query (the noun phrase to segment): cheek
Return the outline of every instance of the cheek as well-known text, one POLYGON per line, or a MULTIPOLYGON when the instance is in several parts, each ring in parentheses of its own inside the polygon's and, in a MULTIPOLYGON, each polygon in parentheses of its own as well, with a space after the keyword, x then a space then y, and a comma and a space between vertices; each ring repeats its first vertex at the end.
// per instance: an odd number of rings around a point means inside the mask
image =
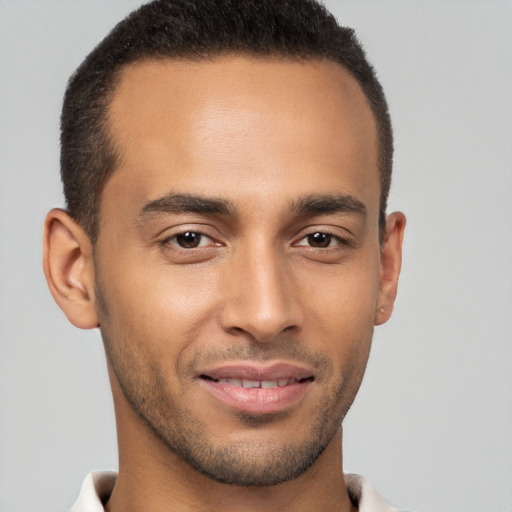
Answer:
POLYGON ((213 291, 215 288, 214 277, 200 270, 195 272, 185 271, 183 267, 173 267, 163 264, 151 267, 147 265, 125 262, 117 267, 124 267, 124 272, 115 271, 101 274, 109 277, 101 280, 103 292, 108 306, 108 327, 111 337, 118 343, 126 345, 142 344, 150 357, 164 363, 163 354, 170 363, 173 358, 169 355, 175 352, 175 357, 191 343, 198 333, 199 327, 203 328, 214 311, 213 291))
POLYGON ((359 381, 365 368, 371 345, 379 286, 378 256, 368 260, 367 264, 355 268, 341 267, 327 279, 320 282, 310 279, 305 295, 306 299, 308 320, 304 326, 305 338, 316 344, 323 344, 322 350, 327 354, 340 374, 355 382, 359 381))
POLYGON ((310 315, 314 316, 322 325, 326 329, 332 329, 336 332, 343 332, 354 335, 362 329, 373 327, 375 309, 379 291, 379 274, 378 257, 374 257, 357 265, 340 266, 320 279, 312 273, 301 276, 301 280, 307 284, 303 289, 304 304, 310 315))

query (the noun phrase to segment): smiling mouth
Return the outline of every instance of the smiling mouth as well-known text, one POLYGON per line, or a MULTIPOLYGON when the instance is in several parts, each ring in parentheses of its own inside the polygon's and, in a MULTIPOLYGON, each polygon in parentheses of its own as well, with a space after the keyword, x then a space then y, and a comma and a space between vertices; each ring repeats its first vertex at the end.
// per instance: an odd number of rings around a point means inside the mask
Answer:
POLYGON ((206 391, 215 399, 212 404, 221 404, 229 411, 234 411, 260 415, 281 412, 299 404, 308 396, 312 388, 315 378, 311 371, 302 367, 285 364, 260 365, 256 364, 234 364, 204 371, 197 376, 202 388, 206 391))
POLYGON ((282 378, 274 380, 257 380, 241 378, 214 378, 204 374, 200 375, 200 379, 208 380, 213 382, 251 389, 252 388, 259 388, 268 389, 279 388, 299 383, 312 382, 315 378, 312 376, 300 379, 290 378, 282 378))

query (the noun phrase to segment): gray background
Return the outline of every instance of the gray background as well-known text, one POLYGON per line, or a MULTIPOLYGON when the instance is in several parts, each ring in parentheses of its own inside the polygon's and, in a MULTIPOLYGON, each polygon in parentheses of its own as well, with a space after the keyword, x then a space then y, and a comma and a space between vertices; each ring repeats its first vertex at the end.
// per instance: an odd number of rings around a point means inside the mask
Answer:
MULTIPOLYGON (((500 1, 355 0, 326 2, 342 22, 355 27, 379 73, 388 95, 396 133, 396 168, 390 208, 404 210, 409 217, 403 274, 395 315, 389 324, 377 329, 373 352, 362 390, 345 423, 345 470, 365 474, 389 502, 412 510, 430 512, 512 512, 512 2, 500 1)), ((41 268, 41 230, 45 211, 62 203, 58 173, 58 120, 60 104, 67 77, 114 23, 139 3, 134 1, 0 0, 0 511, 64 511, 73 503, 84 475, 92 469, 116 467, 115 428, 99 333, 75 330, 65 319, 47 291, 41 268)))

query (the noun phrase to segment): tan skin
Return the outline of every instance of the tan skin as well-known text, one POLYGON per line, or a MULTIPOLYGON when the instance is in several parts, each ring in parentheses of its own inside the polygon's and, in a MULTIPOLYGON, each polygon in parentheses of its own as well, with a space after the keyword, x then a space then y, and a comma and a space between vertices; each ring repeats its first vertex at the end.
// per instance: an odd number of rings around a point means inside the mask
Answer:
POLYGON ((125 70, 109 111, 110 130, 120 156, 116 171, 106 184, 101 201, 100 228, 94 256, 90 241, 79 225, 60 209, 49 212, 45 228, 44 268, 52 294, 71 322, 82 329, 100 326, 105 340, 117 422, 120 460, 119 477, 107 507, 110 512, 158 511, 355 511, 347 492, 342 471, 341 422, 359 387, 368 358, 374 326, 386 322, 391 315, 398 281, 405 217, 400 213, 388 214, 383 243, 379 243, 379 186, 376 122, 357 83, 340 65, 323 61, 290 62, 228 55, 208 62, 166 61, 136 63, 125 70), (276 361, 308 368, 312 375, 299 398, 284 406, 278 415, 253 411, 244 417, 212 395, 204 378, 205 368, 241 360, 260 365, 276 361), (264 475, 269 462, 279 458, 287 468, 283 446, 297 452, 306 445, 318 425, 327 426, 318 436, 327 446, 310 468, 287 481, 265 486, 228 485, 196 471, 171 446, 195 439, 214 451, 223 450, 230 455, 224 464, 233 474, 264 475), (207 211, 176 204, 176 194, 222 202, 228 209, 207 211), (315 211, 312 198, 322 198, 322 209, 315 211), (233 447, 243 447, 243 457, 233 447))

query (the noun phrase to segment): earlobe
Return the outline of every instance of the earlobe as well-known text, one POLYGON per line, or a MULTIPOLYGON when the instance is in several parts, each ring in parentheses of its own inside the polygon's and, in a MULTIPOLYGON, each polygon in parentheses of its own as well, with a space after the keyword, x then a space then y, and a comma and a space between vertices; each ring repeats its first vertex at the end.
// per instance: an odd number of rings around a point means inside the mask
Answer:
POLYGON ((45 221, 43 240, 43 268, 48 285, 54 299, 72 324, 80 328, 87 329, 97 327, 98 323, 94 298, 94 271, 92 253, 92 246, 88 237, 80 225, 63 210, 59 209, 52 209, 48 214, 45 221))
POLYGON ((406 219, 403 213, 399 212, 395 212, 387 216, 385 233, 382 242, 380 261, 380 285, 378 298, 376 306, 375 325, 379 325, 385 323, 391 316, 396 296, 399 276, 401 271, 403 237, 406 223, 406 219))

